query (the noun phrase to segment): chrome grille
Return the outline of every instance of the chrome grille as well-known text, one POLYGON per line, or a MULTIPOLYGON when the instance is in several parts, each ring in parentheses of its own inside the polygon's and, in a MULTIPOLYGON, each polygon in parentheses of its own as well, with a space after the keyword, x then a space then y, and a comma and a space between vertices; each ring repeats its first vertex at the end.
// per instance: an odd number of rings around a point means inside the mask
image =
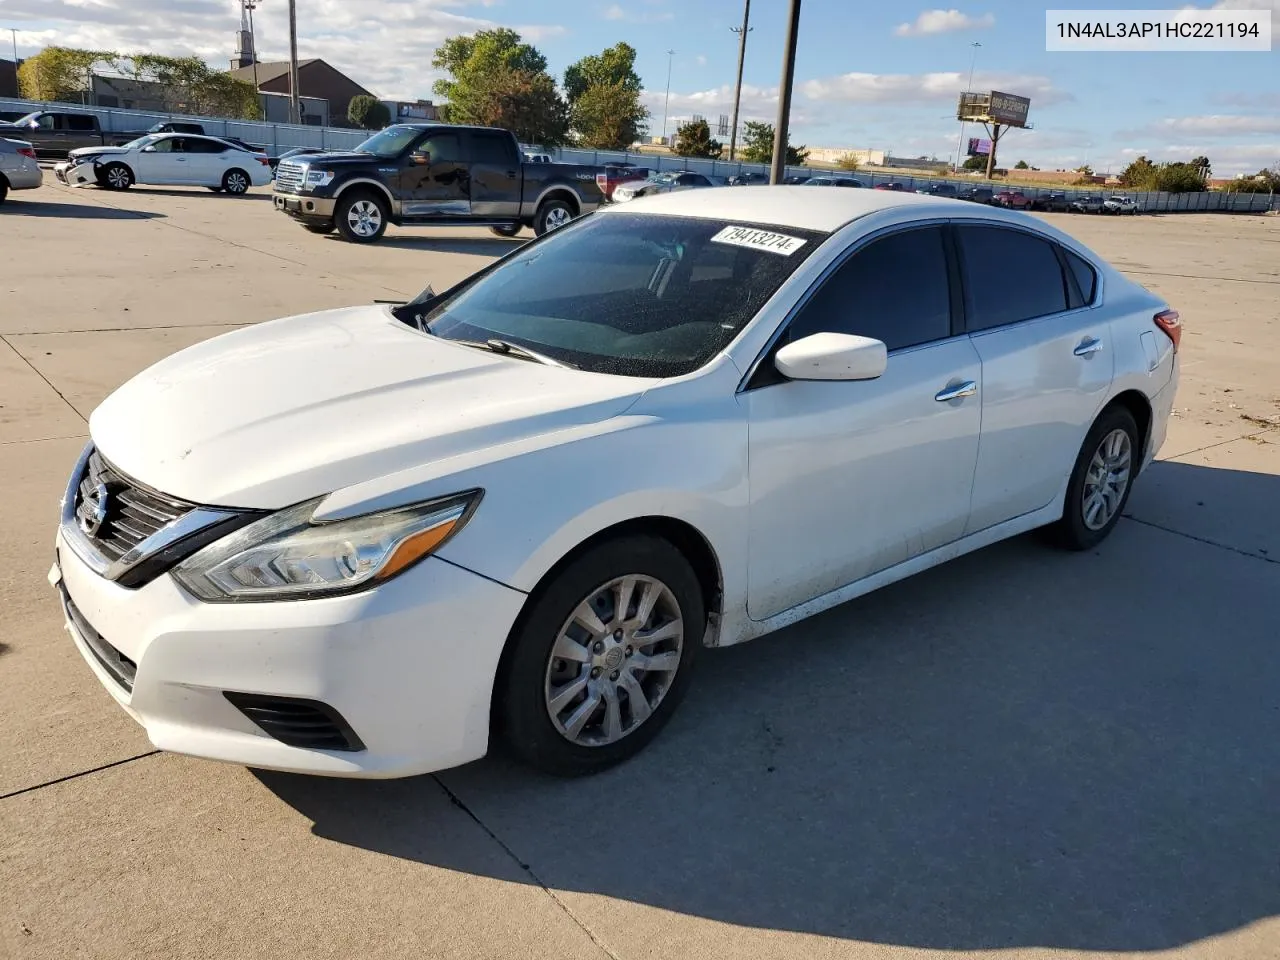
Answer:
POLYGON ((275 187, 276 191, 296 193, 300 192, 306 177, 307 166, 293 161, 286 160, 278 163, 275 175, 275 187))
POLYGON ((193 505, 157 493, 137 484, 114 469, 94 449, 78 486, 74 506, 78 517, 87 498, 95 501, 102 499, 104 506, 101 522, 94 528, 92 524, 81 524, 81 529, 93 547, 112 563, 154 534, 193 509, 193 505))

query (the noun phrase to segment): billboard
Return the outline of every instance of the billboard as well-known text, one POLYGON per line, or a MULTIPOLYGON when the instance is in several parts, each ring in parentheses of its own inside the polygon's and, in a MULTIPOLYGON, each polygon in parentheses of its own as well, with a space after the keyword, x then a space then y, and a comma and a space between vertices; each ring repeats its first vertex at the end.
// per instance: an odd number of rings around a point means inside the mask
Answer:
POLYGON ((1027 127, 1030 99, 993 90, 990 93, 978 93, 966 92, 961 94, 957 110, 957 119, 964 121, 993 122, 1008 126, 1027 127))
POLYGON ((969 138, 967 156, 990 156, 992 144, 990 139, 982 138, 969 138))

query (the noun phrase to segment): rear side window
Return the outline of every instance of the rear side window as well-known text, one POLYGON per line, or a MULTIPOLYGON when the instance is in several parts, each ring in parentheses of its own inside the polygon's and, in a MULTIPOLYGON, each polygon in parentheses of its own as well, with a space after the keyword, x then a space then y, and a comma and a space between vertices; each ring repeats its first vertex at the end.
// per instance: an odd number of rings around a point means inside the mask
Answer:
POLYGON ((68 115, 65 119, 66 128, 72 131, 80 132, 93 131, 96 129, 94 119, 88 116, 74 115, 68 115))
POLYGON ((228 148, 225 144, 212 140, 201 138, 187 138, 185 141, 185 152, 190 153, 215 154, 220 154, 228 148))
MULTIPOLYGON (((499 165, 512 163, 513 157, 510 144, 510 140, 500 134, 476 131, 470 135, 472 156, 469 158, 472 162, 499 165)), ((537 162, 546 162, 543 157, 539 156, 537 162)))
POLYGON ((788 343, 819 332, 834 332, 871 337, 882 341, 890 351, 943 339, 951 336, 950 293, 942 228, 931 227, 901 232, 874 241, 842 264, 820 287, 792 323, 787 336, 788 343))
POLYGON ((1074 279, 1072 294, 1072 308, 1093 303, 1096 295, 1097 278, 1095 270, 1087 261, 1070 251, 1064 248, 1063 251, 1074 279), (1075 299, 1078 292, 1079 300, 1075 299))
POLYGON ((998 227, 978 226, 962 226, 957 230, 965 277, 967 318, 969 332, 977 332, 1063 311, 1068 307, 1064 275, 1052 243, 1030 234, 998 227))

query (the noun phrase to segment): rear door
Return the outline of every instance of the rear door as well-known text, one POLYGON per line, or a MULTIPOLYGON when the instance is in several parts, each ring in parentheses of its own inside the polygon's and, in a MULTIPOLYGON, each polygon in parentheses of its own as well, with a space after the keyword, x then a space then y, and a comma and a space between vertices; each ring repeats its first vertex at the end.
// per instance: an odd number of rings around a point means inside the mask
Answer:
MULTIPOLYGON (((185 162, 185 172, 191 182, 207 186, 217 186, 221 184, 224 172, 231 166, 225 155, 234 152, 223 143, 204 137, 188 136, 183 138, 185 162)), ((243 164, 246 173, 249 173, 248 164, 243 164)))
POLYGON ((1100 309, 1092 307, 1093 290, 1083 291, 1074 276, 1063 268, 1065 254, 1047 238, 1011 227, 960 223, 955 228, 965 295, 966 328, 982 362, 982 430, 967 534, 1048 506, 1064 485, 1085 435, 1106 396, 1113 377, 1113 353, 1107 340, 1108 327, 1100 309))
POLYGON ((520 155, 511 136, 500 131, 474 130, 464 132, 464 152, 470 162, 470 214, 475 217, 514 218, 519 215, 521 200, 521 168, 520 155))

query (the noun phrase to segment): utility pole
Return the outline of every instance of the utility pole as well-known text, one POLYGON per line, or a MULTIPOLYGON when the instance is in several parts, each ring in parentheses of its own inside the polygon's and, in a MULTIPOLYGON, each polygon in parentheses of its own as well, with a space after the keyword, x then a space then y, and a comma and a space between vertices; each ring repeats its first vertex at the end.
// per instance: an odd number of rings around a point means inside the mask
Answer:
MULTIPOLYGON (((973 80, 974 69, 976 62, 977 49, 982 46, 981 43, 975 41, 970 44, 973 49, 971 57, 971 65, 969 73, 969 81, 964 92, 971 92, 973 80)), ((959 139, 957 147, 957 157, 955 166, 957 173, 961 165, 962 146, 963 146, 966 122, 962 120, 959 139)))
POLYGON ((790 0, 788 28, 785 40, 782 78, 781 78, 770 179, 771 184, 780 184, 785 176, 789 115, 793 83, 801 0, 790 0))
POLYGON ((739 50, 731 131, 730 135, 729 156, 730 161, 735 160, 736 144, 736 136, 738 127, 740 100, 744 67, 746 45, 748 32, 752 29, 749 25, 750 0, 745 0, 744 7, 743 23, 741 28, 730 28, 732 32, 739 33, 739 50))
POLYGON ((15 83, 16 81, 16 73, 18 66, 18 59, 16 39, 16 28, 11 28, 11 32, 13 45, 13 51, 15 75, 15 83))
POLYGON ((298 125, 301 121, 301 107, 298 86, 298 64, 296 18, 296 0, 289 0, 288 8, 289 20, 290 52, 290 122, 298 125))
POLYGON ((242 0, 243 7, 247 13, 247 17, 250 45, 250 53, 253 70, 253 81, 257 111, 260 119, 266 120, 262 104, 262 98, 259 87, 258 62, 256 51, 256 37, 253 22, 253 12, 257 4, 257 0, 242 0))
POLYGON ((665 144, 667 130, 668 112, 670 88, 674 50, 668 50, 669 62, 666 93, 664 101, 663 140, 665 144))

